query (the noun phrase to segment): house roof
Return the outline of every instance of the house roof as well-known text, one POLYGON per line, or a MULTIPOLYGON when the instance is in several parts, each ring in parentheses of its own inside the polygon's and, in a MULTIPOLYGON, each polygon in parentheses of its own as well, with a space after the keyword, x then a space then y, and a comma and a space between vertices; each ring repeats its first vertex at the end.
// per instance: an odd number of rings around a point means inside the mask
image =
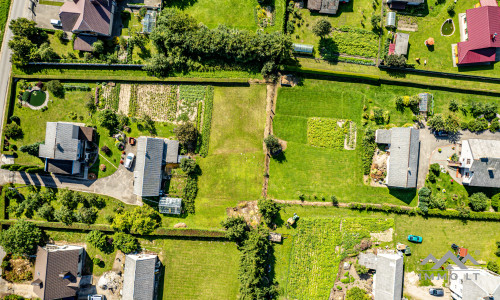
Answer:
POLYGON ((322 0, 321 3, 321 9, 319 12, 319 13, 330 14, 336 14, 339 7, 339 0, 322 0))
POLYGON ((492 296, 494 300, 500 298, 500 276, 497 274, 487 270, 481 269, 472 269, 464 270, 460 269, 456 266, 452 266, 454 267, 450 270, 450 274, 455 273, 457 276, 450 276, 450 288, 453 293, 461 293, 461 299, 490 299, 483 297, 492 296))
POLYGON ((500 141, 498 140, 471 139, 469 139, 463 142, 468 143, 471 150, 472 155, 475 160, 482 158, 500 158, 500 141))
POLYGON ((431 95, 432 94, 426 93, 422 93, 418 94, 420 100, 419 103, 419 111, 422 112, 427 112, 428 110, 428 102, 431 95))
POLYGON ((480 0, 480 3, 481 7, 490 6, 498 6, 497 0, 480 0))
POLYGON ((466 13, 468 40, 457 44, 458 54, 458 64, 468 64, 477 63, 494 62, 496 57, 496 47, 500 47, 500 36, 493 38, 494 33, 500 34, 500 7, 496 6, 485 6, 466 10, 466 13))
MULTIPOLYGON (((73 123, 57 122, 46 122, 46 135, 44 144, 41 144, 39 150, 39 157, 62 160, 79 160, 80 130, 80 126, 73 123)), ((93 130, 92 128, 84 130, 93 130)))
POLYGON ((318 11, 321 9, 321 0, 308 0, 307 3, 307 7, 309 10, 313 10, 318 11))
POLYGON ((402 298, 403 284, 403 269, 404 261, 402 256, 398 254, 387 254, 383 253, 377 255, 376 269, 376 273, 374 281, 374 290, 375 300, 400 299, 402 298))
POLYGON ((49 249, 49 244, 46 248, 38 247, 35 268, 34 279, 32 283, 34 293, 43 300, 48 299, 57 299, 76 296, 79 285, 81 274, 78 274, 79 270, 79 262, 84 259, 79 257, 83 247, 71 246, 65 249, 56 246, 56 249, 49 249))
POLYGON ((405 127, 391 128, 390 153, 388 167, 387 182, 388 186, 404 188, 415 188, 417 181, 418 162, 419 156, 419 131, 413 128, 405 127))
POLYGON ((137 140, 137 156, 134 174, 134 194, 145 197, 150 196, 158 196, 161 187, 162 173, 162 164, 165 144, 164 139, 140 136, 137 140))
POLYGON ((125 262, 122 300, 152 300, 154 296, 155 272, 157 257, 156 255, 142 254, 137 255, 126 255, 125 262))
POLYGON ((407 55, 408 51, 409 36, 410 35, 406 33, 402 33, 398 32, 396 35, 395 42, 395 51, 394 49, 395 54, 400 55, 407 55))
POLYGON ((358 263, 363 266, 364 266, 369 269, 376 270, 377 264, 377 256, 373 253, 360 253, 358 256, 358 263))
POLYGON ((375 142, 381 144, 390 144, 391 140, 391 130, 382 129, 378 129, 375 133, 375 142))
POLYGON ((116 5, 114 1, 110 0, 75 0, 73 1, 67 1, 61 6, 59 15, 62 25, 64 31, 91 32, 106 36, 111 36, 114 6, 116 5))
POLYGON ((178 159, 179 155, 178 156, 179 150, 179 141, 165 139, 164 155, 164 159, 167 164, 170 163, 175 163, 173 164, 179 163, 178 159))
POLYGON ((79 173, 81 165, 79 161, 63 160, 50 159, 46 159, 46 163, 45 170, 47 172, 53 173, 70 175, 72 174, 79 173))
POLYGON ((483 158, 478 160, 474 160, 469 170, 473 173, 473 175, 469 184, 472 186, 487 187, 493 187, 500 188, 500 158, 483 158))
POLYGON ((97 40, 98 39, 94 36, 84 35, 78 35, 74 42, 73 46, 74 50, 85 51, 89 52, 93 51, 93 45, 97 40))

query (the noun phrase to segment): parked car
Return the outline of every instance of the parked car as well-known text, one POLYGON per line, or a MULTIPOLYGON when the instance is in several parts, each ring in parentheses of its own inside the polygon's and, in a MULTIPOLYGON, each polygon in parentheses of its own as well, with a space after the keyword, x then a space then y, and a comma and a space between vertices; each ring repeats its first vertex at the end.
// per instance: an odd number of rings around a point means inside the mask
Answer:
POLYGON ((460 250, 459 249, 459 246, 453 243, 451 246, 452 249, 456 251, 460 250))
POLYGON ((411 250, 409 246, 406 246, 405 251, 404 249, 404 254, 408 256, 411 255, 411 250))
POLYGON ((53 25, 55 27, 62 27, 62 22, 59 20, 55 19, 51 19, 50 21, 51 25, 53 25))
POLYGON ((444 131, 436 131, 435 134, 437 137, 447 137, 448 135, 448 133, 444 131))
POLYGON ((133 153, 128 153, 128 154, 125 161, 124 166, 128 169, 130 169, 133 163, 135 156, 133 153))
POLYGON ((88 295, 88 300, 105 300, 105 297, 102 295, 88 295))
POLYGON ((435 296, 444 296, 444 289, 442 288, 429 288, 429 294, 435 296))
POLYGON ((422 243, 423 238, 420 236, 412 235, 408 235, 408 241, 416 243, 422 243))

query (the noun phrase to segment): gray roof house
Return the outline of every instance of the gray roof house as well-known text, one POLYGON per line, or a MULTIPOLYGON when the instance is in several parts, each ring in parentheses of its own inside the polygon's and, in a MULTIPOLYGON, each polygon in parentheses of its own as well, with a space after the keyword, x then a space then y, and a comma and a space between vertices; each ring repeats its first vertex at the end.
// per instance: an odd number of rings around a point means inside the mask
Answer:
POLYGON ((134 194, 144 197, 152 197, 159 196, 160 192, 164 166, 168 164, 176 164, 180 163, 181 156, 178 155, 179 147, 179 141, 142 136, 137 139, 137 156, 134 174, 134 194))
POLYGON ((45 171, 60 174, 74 175, 80 173, 82 164, 86 161, 85 150, 87 143, 93 142, 94 132, 94 128, 79 126, 84 124, 57 122, 46 122, 46 131, 45 142, 39 146, 39 157, 45 158, 45 171))
POLYGON ((480 269, 472 269, 470 268, 466 270, 461 269, 457 266, 448 266, 452 268, 449 271, 449 286, 452 298, 457 300, 480 299, 490 300, 491 299, 500 299, 500 277, 499 275, 488 270, 480 269))
POLYGON ((425 0, 387 0, 387 3, 391 9, 397 10, 401 10, 405 9, 407 5, 419 5, 425 3, 425 0))
POLYGON ((408 53, 409 34, 405 33, 398 32, 395 36, 395 48, 394 53, 398 55, 407 55, 408 53))
POLYGON ((376 130, 375 137, 376 143, 383 144, 388 144, 390 155, 387 164, 387 184, 389 187, 408 188, 416 188, 420 144, 419 139, 419 131, 416 129, 408 127, 398 127, 387 130, 383 129, 376 130))
POLYGON ((389 251, 379 250, 377 254, 369 253, 360 253, 358 262, 359 264, 376 271, 374 278, 373 289, 375 300, 401 300, 403 295, 404 263, 403 257, 399 254, 389 251))
POLYGON ((459 160, 462 173, 462 183, 466 185, 482 187, 500 187, 500 141, 496 140, 471 139, 462 141, 462 150, 459 160))
POLYGON ((38 246, 35 267, 32 284, 34 293, 42 300, 48 300, 75 297, 80 286, 82 275, 82 271, 85 259, 85 251, 83 247, 77 246, 65 246, 47 245, 43 248, 38 246))
POLYGON ((126 255, 123 280, 122 300, 153 300, 155 295, 155 276, 157 261, 157 256, 149 254, 139 254, 135 255, 126 255))

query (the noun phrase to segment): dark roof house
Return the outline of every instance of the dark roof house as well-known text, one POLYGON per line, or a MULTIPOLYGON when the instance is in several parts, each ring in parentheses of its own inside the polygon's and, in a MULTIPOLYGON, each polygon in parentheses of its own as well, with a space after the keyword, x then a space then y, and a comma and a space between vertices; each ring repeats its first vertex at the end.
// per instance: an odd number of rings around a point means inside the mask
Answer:
POLYGON ((378 129, 375 134, 377 143, 384 144, 388 144, 390 155, 387 162, 387 184, 389 187, 408 188, 416 188, 420 144, 419 139, 419 131, 416 129, 408 127, 400 127, 387 130, 378 129))
POLYGON ((468 40, 457 43, 457 65, 472 64, 485 64, 495 62, 496 56, 496 48, 500 47, 500 23, 500 7, 496 6, 485 6, 469 9, 466 12, 466 31, 468 36, 468 40))
POLYGON ((47 245, 45 248, 38 247, 36 258, 35 269, 33 276, 34 279, 31 284, 33 287, 33 291, 41 300, 48 300, 75 297, 80 286, 80 284, 85 257, 85 251, 83 247, 75 246, 65 246, 47 245))
POLYGON ((139 254, 137 255, 126 255, 123 279, 123 283, 122 300, 153 300, 155 295, 155 273, 157 266, 157 256, 149 254, 139 254))
POLYGON ((85 150, 86 144, 92 142, 94 137, 94 129, 89 127, 79 126, 81 124, 60 122, 46 122, 46 131, 45 142, 39 146, 39 157, 45 158, 45 171, 54 173, 71 175, 80 173, 81 169, 81 165, 85 162, 85 150))
POLYGON ((116 6, 116 2, 112 0, 75 0, 71 1, 67 1, 61 6, 59 14, 63 30, 79 34, 80 33, 103 36, 111 36, 112 32, 112 27, 116 6))
POLYGON ((500 141, 496 140, 472 139, 467 140, 463 140, 461 154, 459 159, 460 165, 464 174, 462 184, 467 185, 481 187, 489 187, 500 188, 500 141))
POLYGON ((387 3, 391 9, 399 10, 403 10, 405 9, 407 5, 419 5, 425 3, 425 0, 387 0, 387 3))
MULTIPOLYGON (((308 0, 307 8, 310 10, 325 14, 336 14, 338 10, 339 6, 340 0, 308 0)), ((347 1, 342 1, 345 2, 349 2, 347 1)))
POLYGON ((137 139, 137 157, 134 175, 134 194, 144 197, 153 197, 158 196, 160 192, 163 173, 163 167, 168 164, 179 164, 181 156, 178 155, 179 147, 179 141, 142 136, 137 139))

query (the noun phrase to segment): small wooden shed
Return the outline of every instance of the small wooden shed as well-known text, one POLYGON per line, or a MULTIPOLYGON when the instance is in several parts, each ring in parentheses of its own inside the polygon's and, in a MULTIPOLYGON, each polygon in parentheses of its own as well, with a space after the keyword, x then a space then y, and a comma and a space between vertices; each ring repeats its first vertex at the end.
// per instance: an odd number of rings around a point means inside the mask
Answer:
POLYGON ((269 235, 269 240, 272 242, 280 243, 282 242, 282 238, 281 234, 276 233, 274 232, 270 232, 269 235))

